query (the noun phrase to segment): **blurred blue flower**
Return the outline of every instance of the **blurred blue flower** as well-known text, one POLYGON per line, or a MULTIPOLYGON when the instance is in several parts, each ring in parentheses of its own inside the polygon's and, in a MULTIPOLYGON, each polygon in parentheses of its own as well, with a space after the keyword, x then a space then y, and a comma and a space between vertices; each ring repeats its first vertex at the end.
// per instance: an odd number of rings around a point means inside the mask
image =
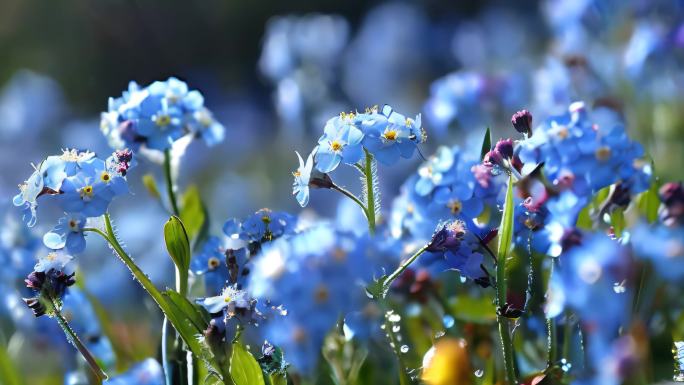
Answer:
POLYGON ((148 148, 163 151, 171 148, 175 141, 188 134, 201 138, 209 145, 213 145, 223 140, 224 134, 224 127, 214 119, 213 115, 204 105, 204 99, 199 91, 189 89, 186 83, 172 77, 165 81, 157 81, 144 88, 132 81, 127 89, 120 98, 110 98, 107 112, 101 113, 101 130, 108 140, 111 147, 118 149, 129 147, 137 150, 142 145, 148 148))
POLYGON ((63 250, 56 250, 40 256, 34 268, 34 271, 47 273, 48 271, 53 270, 61 271, 65 268, 66 264, 74 258, 63 250))
POLYGON ((283 235, 293 233, 297 223, 296 217, 288 213, 284 212, 272 211, 269 209, 263 208, 245 218, 242 222, 234 218, 229 220, 224 223, 223 230, 226 235, 231 238, 244 240, 250 242, 261 242, 273 240, 283 235))
POLYGON ((324 337, 344 315, 355 310, 360 310, 367 299, 364 292, 364 286, 372 277, 373 269, 369 267, 365 252, 354 252, 358 241, 351 234, 341 233, 326 225, 319 225, 295 235, 284 237, 264 245, 262 251, 255 259, 248 286, 253 296, 283 305, 287 310, 287 316, 265 323, 263 330, 266 339, 283 349, 288 354, 288 358, 298 370, 308 374, 316 367, 324 337))
POLYGON ((667 226, 660 224, 652 226, 642 223, 635 227, 631 233, 631 242, 638 257, 650 260, 660 276, 670 281, 679 282, 684 276, 684 226, 679 225, 667 226))
POLYGON ((151 358, 149 358, 131 367, 127 372, 111 378, 107 381, 108 385, 164 385, 164 377, 162 368, 156 360, 151 358))
POLYGON ((642 159, 644 155, 641 145, 629 139, 621 122, 617 121, 615 115, 607 111, 597 111, 594 116, 597 120, 593 120, 582 102, 571 104, 568 114, 550 119, 535 129, 532 136, 520 142, 518 155, 522 161, 533 165, 544 163, 544 172, 549 180, 563 188, 570 188, 580 197, 586 197, 609 185, 621 181, 635 194, 648 188, 651 172, 650 165, 642 159))

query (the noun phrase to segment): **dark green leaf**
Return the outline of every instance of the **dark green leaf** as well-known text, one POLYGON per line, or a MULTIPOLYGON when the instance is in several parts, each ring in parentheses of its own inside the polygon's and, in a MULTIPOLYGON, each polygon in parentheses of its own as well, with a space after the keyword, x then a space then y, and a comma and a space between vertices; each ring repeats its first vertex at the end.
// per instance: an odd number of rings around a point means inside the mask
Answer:
POLYGON ((491 132, 489 127, 487 127, 485 135, 484 134, 483 142, 481 150, 481 160, 485 158, 484 157, 491 149, 492 143, 491 136, 491 132))
POLYGON ((616 208, 610 215, 610 220, 616 237, 621 237, 623 231, 625 227, 624 209, 620 208, 616 208))
POLYGON ((143 185, 145 186, 148 192, 153 198, 157 199, 161 199, 161 196, 157 187, 157 185, 154 176, 151 174, 145 174, 142 178, 143 185))
POLYGON ((207 327, 211 317, 200 307, 192 303, 186 298, 182 296, 178 293, 172 290, 168 290, 162 294, 187 318, 198 331, 204 331, 207 327))
POLYGON ((182 203, 180 217, 186 229, 189 239, 194 240, 199 235, 206 222, 206 211, 199 193, 197 186, 191 185, 184 194, 182 198, 182 203))
POLYGON ((230 374, 235 384, 236 385, 264 385, 264 380, 261 368, 256 360, 243 344, 236 342, 232 346, 232 353, 230 361, 230 374))

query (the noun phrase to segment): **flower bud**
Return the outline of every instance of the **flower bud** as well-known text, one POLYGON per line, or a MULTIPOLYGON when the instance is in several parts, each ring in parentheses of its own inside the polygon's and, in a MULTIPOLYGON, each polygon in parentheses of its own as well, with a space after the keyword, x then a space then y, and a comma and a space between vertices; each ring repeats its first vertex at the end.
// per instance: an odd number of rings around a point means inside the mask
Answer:
POLYGON ((457 220, 455 220, 439 225, 426 249, 427 251, 434 252, 444 252, 444 251, 457 249, 460 245, 466 231, 464 222, 457 220))
POLYGON ((527 110, 521 110, 512 115, 511 121, 515 129, 520 133, 531 135, 532 131, 531 127, 533 118, 531 113, 527 110))

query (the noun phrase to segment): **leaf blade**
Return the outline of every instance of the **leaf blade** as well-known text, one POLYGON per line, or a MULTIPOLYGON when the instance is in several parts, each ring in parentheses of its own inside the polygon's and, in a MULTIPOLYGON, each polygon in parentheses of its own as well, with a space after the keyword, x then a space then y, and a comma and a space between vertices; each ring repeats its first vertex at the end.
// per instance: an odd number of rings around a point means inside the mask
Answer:
POLYGON ((263 385, 265 384, 261 368, 256 360, 252 355, 245 347, 242 343, 236 342, 232 346, 232 353, 230 361, 230 374, 235 384, 236 385, 263 385))

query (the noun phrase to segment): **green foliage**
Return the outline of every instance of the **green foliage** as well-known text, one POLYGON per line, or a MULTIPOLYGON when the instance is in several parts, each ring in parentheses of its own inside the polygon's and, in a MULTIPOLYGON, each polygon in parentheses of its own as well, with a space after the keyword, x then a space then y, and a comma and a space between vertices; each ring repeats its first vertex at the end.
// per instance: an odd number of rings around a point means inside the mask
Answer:
POLYGON ((230 361, 230 374, 235 385, 263 385, 265 384, 261 368, 256 360, 241 342, 235 342, 232 346, 232 353, 230 361))
POLYGON ((482 324, 490 324, 496 321, 496 310, 491 298, 485 296, 485 297, 478 298, 465 294, 457 296, 450 301, 450 312, 457 320, 465 322, 470 322, 482 324))
POLYGON ((639 194, 636 200, 639 211, 642 215, 644 215, 649 223, 652 223, 656 221, 658 217, 658 210, 660 203, 659 195, 658 192, 659 188, 659 184, 657 180, 654 180, 648 190, 639 194))
POLYGON ((513 195, 513 180, 511 176, 509 178, 505 201, 501 223, 498 234, 499 239, 498 240, 497 255, 500 263, 505 262, 503 261, 508 255, 511 247, 514 225, 513 221, 514 215, 514 208, 515 210, 513 195))
POLYGON ((491 149, 492 144, 491 135, 491 131, 489 127, 487 127, 483 140, 483 142, 481 150, 481 155, 480 160, 484 159, 484 157, 491 149))
POLYGON ((189 239, 195 242, 199 237, 200 239, 202 233, 206 232, 208 225, 206 208, 203 203, 198 189, 196 185, 191 185, 182 196, 182 200, 180 218, 185 226, 189 239))
POLYGON ((0 385, 23 385, 22 380, 4 345, 0 345, 0 385))
POLYGON ((178 217, 172 216, 166 223, 164 227, 164 236, 168 252, 177 268, 178 289, 183 296, 187 293, 188 272, 191 258, 191 252, 189 240, 184 224, 178 217))
POLYGON ((150 195, 154 198, 158 200, 162 199, 161 198, 161 195, 157 186, 156 181, 153 175, 151 174, 145 174, 142 178, 143 185, 144 185, 150 195))

